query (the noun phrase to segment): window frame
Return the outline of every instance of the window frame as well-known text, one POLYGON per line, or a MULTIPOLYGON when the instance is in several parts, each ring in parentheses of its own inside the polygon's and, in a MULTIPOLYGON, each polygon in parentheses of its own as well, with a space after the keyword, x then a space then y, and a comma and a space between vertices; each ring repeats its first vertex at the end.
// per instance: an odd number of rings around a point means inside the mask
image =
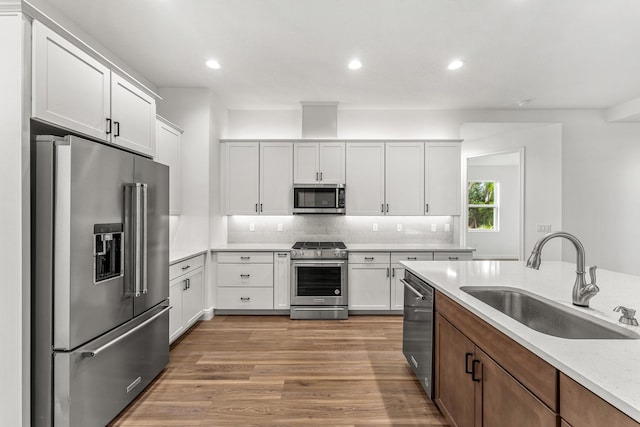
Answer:
POLYGON ((467 216, 466 227, 468 232, 479 232, 492 233, 499 232, 499 204, 500 185, 499 181, 492 179, 467 179, 467 186, 466 200, 467 204, 467 216), (469 194, 468 190, 471 183, 493 183, 494 187, 494 204, 469 204, 469 194), (489 208, 493 209, 493 223, 494 227, 492 229, 482 228, 469 228, 469 217, 470 219, 469 210, 472 208, 489 208))

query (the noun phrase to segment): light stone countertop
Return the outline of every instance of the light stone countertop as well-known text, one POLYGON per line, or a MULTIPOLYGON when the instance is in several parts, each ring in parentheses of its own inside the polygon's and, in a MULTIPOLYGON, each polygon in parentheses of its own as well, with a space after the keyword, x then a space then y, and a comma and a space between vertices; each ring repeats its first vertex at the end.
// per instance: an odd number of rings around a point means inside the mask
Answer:
POLYGON ((225 252, 242 251, 269 252, 286 251, 290 251, 294 243, 229 243, 215 246, 211 248, 211 252, 225 252))
POLYGON ((640 422, 640 340, 584 340, 558 338, 534 331, 461 290, 460 286, 506 286, 524 289, 601 320, 640 333, 640 327, 622 325, 618 320, 620 314, 612 311, 615 306, 621 305, 640 310, 640 277, 603 270, 597 270, 597 284, 601 291, 591 299, 589 308, 574 307, 571 302, 572 287, 575 280, 575 264, 556 261, 543 261, 539 270, 526 268, 524 262, 514 261, 402 261, 404 265, 435 288, 531 351, 635 420, 640 422))
POLYGON ((181 250, 183 251, 170 252, 169 265, 172 265, 190 258, 207 253, 209 250, 181 250))
POLYGON ((475 251, 475 249, 470 247, 465 247, 455 244, 436 244, 404 243, 348 243, 346 245, 348 250, 352 252, 419 252, 423 251, 446 252, 465 252, 475 251))

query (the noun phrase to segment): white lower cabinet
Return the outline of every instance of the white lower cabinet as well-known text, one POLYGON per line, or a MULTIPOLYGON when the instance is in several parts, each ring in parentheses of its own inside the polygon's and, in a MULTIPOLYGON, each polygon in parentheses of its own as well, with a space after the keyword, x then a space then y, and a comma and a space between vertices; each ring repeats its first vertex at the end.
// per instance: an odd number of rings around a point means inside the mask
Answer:
POLYGON ((349 310, 381 310, 388 311, 390 307, 390 253, 349 253, 348 278, 348 301, 349 310))
POLYGON ((177 263, 170 266, 170 282, 169 297, 172 308, 170 312, 169 323, 169 341, 172 342, 183 333, 199 319, 202 313, 204 305, 204 255, 200 255, 177 263))
POLYGON ((441 252, 424 251, 420 252, 355 252, 349 253, 349 274, 348 278, 349 296, 349 310, 376 311, 402 311, 404 307, 404 285, 400 279, 404 279, 405 269, 399 262, 404 261, 437 261, 472 260, 472 252, 468 251, 448 252, 441 252))
POLYGON ((291 273, 290 258, 290 252, 276 252, 274 255, 274 288, 273 308, 277 310, 286 310, 290 309, 290 277, 291 273))
POLYGON ((226 252, 217 254, 217 301, 216 308, 222 310, 272 310, 274 306, 274 258, 272 252, 226 252))
POLYGON ((404 310, 404 285, 400 280, 404 278, 405 268, 398 262, 403 261, 429 261, 433 260, 433 252, 406 253, 391 253, 391 310, 404 310))

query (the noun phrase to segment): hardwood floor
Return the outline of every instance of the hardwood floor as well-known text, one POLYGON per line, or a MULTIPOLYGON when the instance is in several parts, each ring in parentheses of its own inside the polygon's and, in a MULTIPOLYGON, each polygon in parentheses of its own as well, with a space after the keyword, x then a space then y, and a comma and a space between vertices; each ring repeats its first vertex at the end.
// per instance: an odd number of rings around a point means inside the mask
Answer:
POLYGON ((332 426, 447 426, 446 421, 415 379, 402 354, 402 316, 351 316, 347 321, 319 321, 291 320, 285 316, 216 316, 213 320, 201 322, 172 346, 169 364, 154 383, 110 425, 115 426, 303 426, 325 425, 332 426))

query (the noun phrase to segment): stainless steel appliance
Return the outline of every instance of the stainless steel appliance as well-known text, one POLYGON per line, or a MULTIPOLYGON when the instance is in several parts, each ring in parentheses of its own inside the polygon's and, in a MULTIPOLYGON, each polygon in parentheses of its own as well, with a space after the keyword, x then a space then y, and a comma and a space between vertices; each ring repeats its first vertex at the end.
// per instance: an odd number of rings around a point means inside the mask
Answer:
POLYGON ((104 426, 140 393, 168 363, 168 263, 168 167, 112 147, 70 136, 66 137, 38 136, 33 143, 32 234, 34 238, 32 256, 34 271, 32 285, 32 423, 36 426, 104 426))
POLYGON ((296 242, 292 248, 291 255, 292 281, 290 319, 348 319, 347 260, 347 249, 343 242, 296 242))
POLYGON ((403 352, 415 375, 429 397, 433 399, 433 388, 434 368, 433 364, 434 344, 434 291, 431 286, 408 271, 405 271, 405 278, 400 280, 404 283, 404 308, 403 331, 403 352))
POLYGON ((293 214, 345 214, 345 188, 344 184, 294 184, 294 199, 293 214))

